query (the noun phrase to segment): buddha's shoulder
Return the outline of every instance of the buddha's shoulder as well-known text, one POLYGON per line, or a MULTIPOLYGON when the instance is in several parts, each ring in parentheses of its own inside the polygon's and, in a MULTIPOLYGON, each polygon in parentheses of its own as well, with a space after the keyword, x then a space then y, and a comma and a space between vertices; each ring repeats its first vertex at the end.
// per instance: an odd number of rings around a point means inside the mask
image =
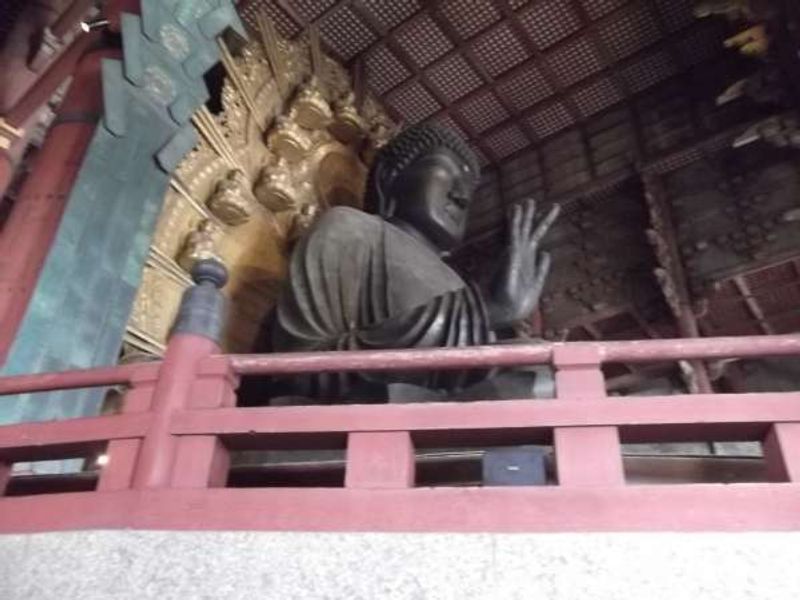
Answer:
POLYGON ((352 234, 357 232, 378 231, 384 226, 384 221, 378 217, 354 208, 337 206, 329 209, 322 214, 315 225, 313 231, 313 235, 326 237, 332 235, 352 234))

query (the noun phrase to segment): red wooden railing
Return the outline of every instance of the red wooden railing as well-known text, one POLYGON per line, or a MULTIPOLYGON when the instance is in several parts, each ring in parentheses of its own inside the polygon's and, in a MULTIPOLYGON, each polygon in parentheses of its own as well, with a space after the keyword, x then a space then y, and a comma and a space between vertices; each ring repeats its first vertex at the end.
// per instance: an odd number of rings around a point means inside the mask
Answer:
POLYGON ((128 386, 121 414, 50 422, 22 423, 0 427, 0 491, 9 483, 13 462, 107 454, 95 491, 0 498, 0 532, 107 527, 247 529, 523 531, 600 530, 792 529, 800 527, 800 392, 631 397, 607 397, 600 366, 605 362, 800 355, 800 336, 550 344, 452 349, 257 355, 220 355, 209 338, 182 332, 172 337, 163 362, 0 379, 0 395, 116 384, 128 386), (235 392, 241 375, 353 370, 439 369, 539 364, 551 363, 556 371, 557 398, 550 400, 520 400, 460 403, 239 408, 235 392), (770 477, 768 484, 626 485, 623 469, 621 442, 762 440, 770 477), (415 488, 415 448, 529 444, 553 444, 558 485, 537 487, 415 488), (344 488, 225 488, 229 453, 237 450, 347 448, 344 488))

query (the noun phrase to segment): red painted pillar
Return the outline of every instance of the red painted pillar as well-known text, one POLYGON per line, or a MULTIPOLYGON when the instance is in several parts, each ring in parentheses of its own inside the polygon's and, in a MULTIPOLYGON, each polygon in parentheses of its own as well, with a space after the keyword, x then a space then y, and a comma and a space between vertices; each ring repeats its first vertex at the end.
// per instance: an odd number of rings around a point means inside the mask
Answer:
POLYGON ((23 316, 63 214, 67 199, 76 179, 102 110, 101 58, 119 56, 117 51, 97 51, 87 55, 81 60, 69 90, 59 110, 59 114, 83 115, 83 118, 60 122, 57 117, 48 134, 31 173, 23 185, 17 202, 0 236, 0 363, 5 362, 7 354, 23 316))
MULTIPOLYGON (((26 88, 19 99, 1 116, 12 126, 20 129, 29 122, 34 115, 53 95, 58 87, 75 73, 77 64, 88 51, 99 44, 102 38, 102 31, 96 30, 88 33, 77 35, 67 49, 59 51, 58 56, 32 84, 28 82, 30 76, 22 75, 19 87, 26 88)), ((75 0, 56 21, 52 28, 52 34, 59 39, 70 28, 72 28, 93 2, 85 0, 75 0)), ((119 31, 120 17, 122 12, 138 13, 140 0, 108 0, 103 7, 103 16, 110 21, 109 28, 114 31, 119 31)), ((4 196, 11 180, 16 162, 14 156, 20 155, 24 149, 8 153, 0 148, 0 199, 4 196)), ((21 70, 25 69, 25 56, 18 63, 14 63, 15 67, 21 70)), ((22 140, 18 142, 26 146, 27 140, 22 140)))
POLYGON ((38 46, 29 63, 31 71, 40 71, 63 47, 64 38, 75 30, 79 22, 94 4, 94 0, 73 0, 69 6, 63 11, 52 25, 41 30, 38 36, 38 46))
MULTIPOLYGON (((75 74, 76 78, 80 76, 84 82, 87 77, 91 77, 92 67, 87 66, 87 60, 91 63, 91 56, 97 56, 94 53, 87 55, 88 51, 100 41, 101 34, 95 31, 77 37, 73 42, 45 71, 4 116, 8 123, 15 127, 20 127, 52 97, 58 87, 69 77, 75 74)), ((82 86, 72 85, 59 112, 66 112, 63 106, 70 102, 73 110, 81 111, 96 112, 99 103, 100 97, 79 96, 73 91, 82 86)))
POLYGON ((220 350, 213 340, 187 333, 174 335, 170 340, 166 351, 159 378, 154 387, 152 399, 152 421, 147 433, 143 440, 133 479, 133 487, 140 488, 165 487, 169 485, 178 442, 170 433, 171 418, 174 412, 188 406, 194 381, 197 375, 200 360, 220 350))
MULTIPOLYGON (((617 428, 605 426, 587 427, 556 427, 554 433, 554 441, 557 475, 559 486, 620 485, 625 482, 620 442, 617 428)), ((555 347, 553 360, 556 371, 556 384, 557 400, 594 400, 606 398, 605 385, 600 365, 601 356, 595 348, 575 345, 555 347)))
MULTIPOLYGON (((0 149, 0 197, 4 196, 12 179, 16 166, 28 143, 30 132, 24 132, 25 127, 30 128, 35 122, 35 115, 53 95, 58 87, 73 75, 80 60, 92 46, 96 45, 100 38, 97 32, 86 35, 80 35, 47 69, 42 75, 29 86, 25 74, 19 77, 19 85, 27 88, 15 102, 2 116, 11 127, 24 131, 20 138, 4 135, 12 143, 10 149, 0 149)), ((25 69, 21 63, 18 69, 25 69)))
POLYGON ((348 434, 347 458, 345 486, 349 488, 404 488, 413 487, 415 482, 415 455, 412 441, 409 432, 358 432, 348 434))
MULTIPOLYGON (((138 438, 110 440, 106 451, 107 461, 101 472, 97 486, 97 491, 112 491, 131 488, 136 465, 142 445, 142 439, 138 438)), ((130 382, 131 389, 125 394, 122 410, 123 414, 146 412, 151 409, 156 382, 158 381, 159 369, 157 364, 143 364, 140 371, 134 374, 130 382)))
POLYGON ((772 481, 778 481, 800 483, 800 423, 779 423, 773 425, 764 442, 764 453, 767 463, 768 473, 772 481))
POLYGON ((190 407, 194 393, 206 386, 206 396, 197 400, 202 405, 235 401, 225 388, 222 374, 201 380, 200 364, 203 359, 219 351, 218 341, 224 320, 224 300, 220 291, 227 279, 227 272, 222 264, 214 260, 202 260, 193 268, 192 275, 196 285, 185 291, 181 305, 153 391, 151 408, 152 422, 143 440, 133 476, 133 488, 156 488, 169 486, 173 481, 182 485, 199 485, 203 481, 218 484, 220 475, 225 468, 226 456, 214 439, 205 442, 201 439, 180 441, 171 432, 172 417, 177 411, 190 407), (203 474, 203 456, 210 459, 203 474), (195 462, 194 451, 205 453, 195 462), (182 477, 180 471, 184 466, 191 470, 182 477), (216 479, 214 482, 209 471, 213 468, 216 479))

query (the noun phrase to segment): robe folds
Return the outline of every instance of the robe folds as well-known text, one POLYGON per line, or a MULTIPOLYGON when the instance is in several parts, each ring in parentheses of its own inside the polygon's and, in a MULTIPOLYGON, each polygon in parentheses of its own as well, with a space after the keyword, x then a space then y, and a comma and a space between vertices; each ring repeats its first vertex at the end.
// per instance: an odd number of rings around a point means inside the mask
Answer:
MULTIPOLYGON (((290 260, 288 280, 279 300, 270 325, 270 347, 275 352, 292 351, 422 348, 469 346, 491 343, 494 337, 480 292, 465 281, 429 247, 388 221, 352 208, 334 207, 323 214, 309 233, 299 241, 290 260)), ((365 396, 380 401, 388 383, 410 383, 438 390, 458 390, 486 377, 486 371, 441 371, 437 372, 355 373, 334 373, 292 378, 292 392, 332 402, 352 401, 365 396)))

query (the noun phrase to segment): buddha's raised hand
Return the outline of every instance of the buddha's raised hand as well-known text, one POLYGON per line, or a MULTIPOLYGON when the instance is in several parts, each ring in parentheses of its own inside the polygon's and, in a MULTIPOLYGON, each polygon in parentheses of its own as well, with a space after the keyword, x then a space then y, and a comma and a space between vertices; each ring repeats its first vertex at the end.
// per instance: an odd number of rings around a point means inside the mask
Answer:
POLYGON ((529 317, 538 304, 551 263, 550 253, 540 251, 541 242, 560 212, 560 206, 555 204, 544 218, 536 221, 536 202, 530 199, 514 205, 510 211, 509 222, 509 250, 504 263, 494 279, 487 304, 492 327, 505 327, 529 317))

